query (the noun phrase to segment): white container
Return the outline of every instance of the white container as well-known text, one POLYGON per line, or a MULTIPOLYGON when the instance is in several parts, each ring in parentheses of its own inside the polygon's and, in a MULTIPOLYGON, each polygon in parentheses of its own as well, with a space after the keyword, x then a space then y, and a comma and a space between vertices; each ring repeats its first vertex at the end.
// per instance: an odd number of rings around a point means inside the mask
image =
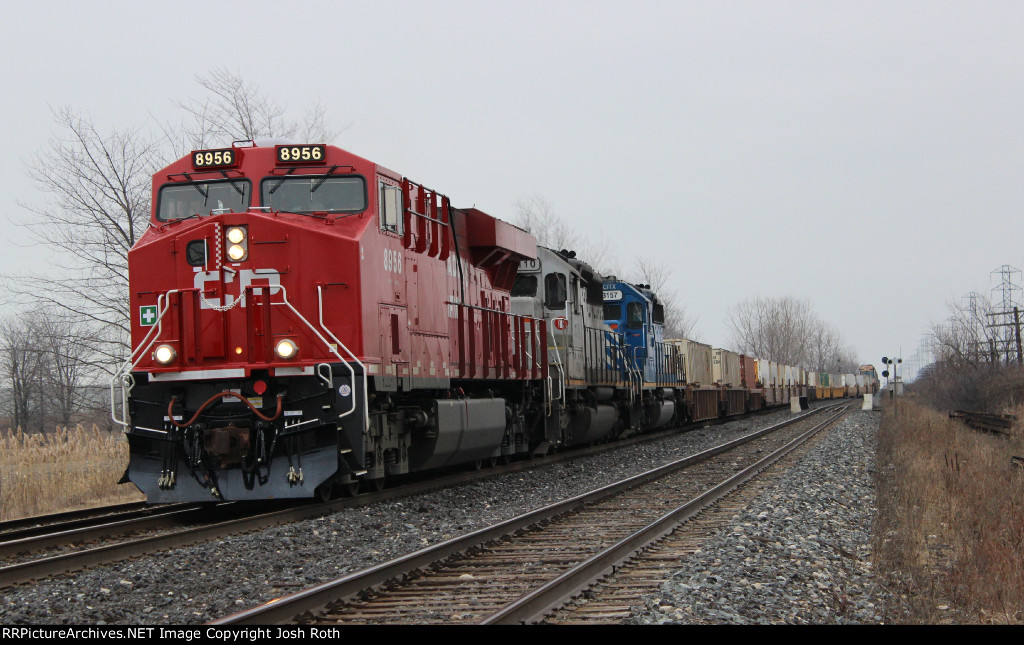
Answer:
POLYGON ((712 347, 706 344, 686 339, 669 339, 666 343, 675 346, 682 357, 685 368, 686 383, 693 385, 709 385, 713 384, 712 359, 712 347))
POLYGON ((740 368, 740 358, 738 354, 722 348, 713 348, 712 373, 712 377, 715 383, 729 387, 741 387, 740 368))

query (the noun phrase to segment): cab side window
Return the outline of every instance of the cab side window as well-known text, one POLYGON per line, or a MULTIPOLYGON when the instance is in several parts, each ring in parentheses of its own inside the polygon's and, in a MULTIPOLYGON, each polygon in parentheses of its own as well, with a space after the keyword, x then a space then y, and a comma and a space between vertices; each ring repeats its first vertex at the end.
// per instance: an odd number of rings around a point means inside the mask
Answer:
POLYGON ((637 329, 643 327, 644 323, 643 305, 639 302, 631 302, 627 304, 627 327, 631 329, 637 329))
POLYGON ((380 226, 382 230, 388 231, 398 234, 403 234, 402 207, 402 202, 401 187, 379 182, 379 198, 380 226))
POLYGON ((567 292, 566 275, 558 273, 550 273, 545 276, 544 282, 545 298, 545 306, 549 309, 564 309, 567 298, 567 292))

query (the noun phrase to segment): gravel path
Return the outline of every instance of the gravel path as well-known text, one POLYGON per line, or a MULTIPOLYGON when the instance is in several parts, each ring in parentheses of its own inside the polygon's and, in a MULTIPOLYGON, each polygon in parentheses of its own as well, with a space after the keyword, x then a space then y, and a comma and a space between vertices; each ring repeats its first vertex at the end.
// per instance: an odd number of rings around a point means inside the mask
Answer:
POLYGON ((889 598, 876 582, 872 570, 870 542, 875 503, 873 482, 877 413, 859 411, 850 415, 776 483, 768 487, 747 510, 736 515, 730 528, 720 531, 671 578, 657 595, 646 597, 643 609, 634 609, 631 624, 671 623, 682 624, 882 624, 882 608, 889 598))
MULTIPOLYGON (((400 500, 347 510, 325 517, 160 553, 3 591, 0 607, 0 624, 189 624, 202 623, 409 552, 638 473, 788 418, 789 412, 779 412, 684 433, 659 442, 635 446, 575 461, 503 476, 400 500)), ((770 516, 773 522, 793 522, 792 514, 803 513, 798 500, 782 499, 770 516)), ((796 553, 787 539, 780 548, 796 553)), ((860 556, 864 550, 855 544, 850 548, 860 556)), ((660 622, 666 615, 657 610, 654 617, 660 622)), ((810 509, 818 515, 823 510, 816 506, 810 509)))

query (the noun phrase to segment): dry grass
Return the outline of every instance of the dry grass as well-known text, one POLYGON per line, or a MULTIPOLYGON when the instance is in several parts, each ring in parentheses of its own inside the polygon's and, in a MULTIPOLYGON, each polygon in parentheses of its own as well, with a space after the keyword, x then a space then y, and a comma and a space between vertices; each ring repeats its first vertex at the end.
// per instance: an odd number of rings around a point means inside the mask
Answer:
POLYGON ((121 434, 101 431, 94 425, 91 432, 78 425, 75 429, 59 429, 53 433, 41 434, 10 430, 0 433, 0 521, 15 518, 144 499, 134 486, 117 484, 128 460, 128 445, 121 434))
POLYGON ((937 412, 904 399, 899 402, 899 417, 894 417, 892 405, 885 410, 879 434, 877 484, 879 513, 875 531, 875 570, 885 574, 890 588, 902 597, 903 607, 891 608, 890 621, 908 623, 1024 623, 1024 470, 1011 464, 1011 455, 1024 455, 1024 434, 1018 428, 1009 438, 975 432, 937 412))

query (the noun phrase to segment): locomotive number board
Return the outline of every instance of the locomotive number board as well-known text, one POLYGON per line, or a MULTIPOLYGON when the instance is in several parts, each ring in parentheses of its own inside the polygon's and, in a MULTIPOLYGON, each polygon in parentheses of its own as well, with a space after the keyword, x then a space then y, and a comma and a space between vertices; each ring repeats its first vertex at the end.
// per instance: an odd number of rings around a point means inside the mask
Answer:
POLYGON ((321 163, 325 162, 326 156, 326 146, 323 144, 305 144, 299 145, 276 146, 276 158, 278 163, 321 163))
POLYGON ((227 167, 236 165, 237 161, 237 153, 233 148, 225 149, 205 150, 193 151, 192 156, 192 163, 195 168, 206 168, 227 167))

